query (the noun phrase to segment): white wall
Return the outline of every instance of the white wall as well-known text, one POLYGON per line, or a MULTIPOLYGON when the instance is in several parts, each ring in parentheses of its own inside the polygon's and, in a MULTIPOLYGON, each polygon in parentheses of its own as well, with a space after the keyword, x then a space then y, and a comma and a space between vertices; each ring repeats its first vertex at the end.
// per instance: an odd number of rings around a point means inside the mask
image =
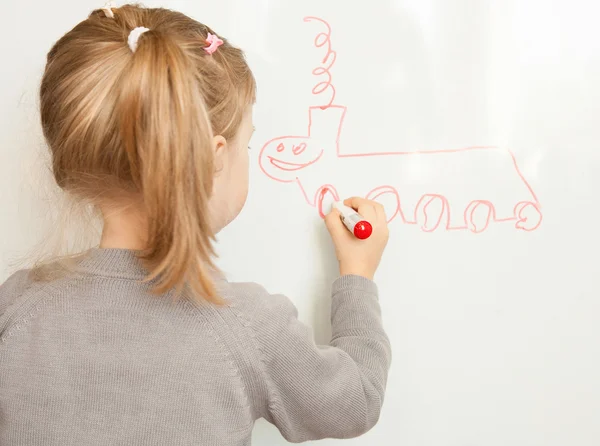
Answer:
MULTIPOLYGON (((365 194, 376 186, 391 185, 398 189, 405 215, 391 222, 392 238, 378 277, 385 320, 393 346, 394 359, 383 416, 377 427, 366 436, 343 444, 433 446, 502 445, 589 446, 600 444, 600 359, 598 230, 599 152, 600 57, 599 4, 583 0, 413 0, 341 1, 225 0, 220 2, 169 0, 145 2, 179 9, 208 24, 246 50, 259 83, 249 203, 239 219, 220 235, 221 264, 234 280, 253 280, 293 298, 303 320, 314 326, 319 342, 328 341, 328 288, 336 273, 330 243, 315 209, 310 206, 296 183, 280 183, 266 176, 258 165, 263 144, 279 135, 307 135, 308 106, 327 104, 326 95, 310 94, 317 79, 310 74, 325 54, 312 45, 321 25, 302 21, 306 15, 326 19, 332 27, 331 41, 338 58, 332 72, 337 105, 348 107, 338 146, 343 154, 405 152, 409 154, 359 158, 333 157, 336 113, 326 113, 317 118, 305 157, 316 147, 325 149, 324 161, 298 172, 301 184, 310 190, 329 182, 346 194, 365 194), (515 221, 492 223, 481 233, 459 230, 421 231, 424 217, 420 212, 412 226, 415 204, 424 193, 446 196, 454 228, 464 225, 463 210, 473 199, 492 201, 499 218, 511 218, 517 201, 536 201, 515 168, 509 150, 540 204, 541 224, 534 231, 515 230, 515 221), (471 146, 499 146, 499 150, 446 153, 471 146)), ((0 277, 8 275, 11 258, 37 242, 47 207, 37 191, 43 146, 36 114, 36 91, 45 54, 53 41, 102 3, 88 0, 22 1, 2 5, 4 21, 0 31, 2 61, 0 91, 0 277)), ((261 422, 255 432, 255 444, 274 445, 285 444, 275 429, 261 422)), ((442 209, 441 200, 428 207, 430 228, 433 214, 442 209)), ((481 205, 474 214, 477 222, 486 215, 481 205)), ((529 224, 539 216, 534 212, 529 215, 529 224)))

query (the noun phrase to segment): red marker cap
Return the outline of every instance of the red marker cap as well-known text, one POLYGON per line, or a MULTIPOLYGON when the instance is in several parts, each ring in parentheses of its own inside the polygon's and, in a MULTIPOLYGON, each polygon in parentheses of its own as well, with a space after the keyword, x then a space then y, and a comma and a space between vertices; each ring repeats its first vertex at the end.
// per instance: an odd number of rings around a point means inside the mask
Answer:
POLYGON ((367 221, 361 221, 355 224, 354 231, 353 231, 355 236, 359 239, 363 240, 369 238, 372 233, 372 225, 367 221))

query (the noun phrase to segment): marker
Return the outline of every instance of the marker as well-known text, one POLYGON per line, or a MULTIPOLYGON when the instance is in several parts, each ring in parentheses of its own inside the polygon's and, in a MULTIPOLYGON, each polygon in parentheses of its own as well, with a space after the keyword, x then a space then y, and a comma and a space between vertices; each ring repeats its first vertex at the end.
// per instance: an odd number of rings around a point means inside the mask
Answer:
POLYGON ((341 215, 341 220, 348 230, 356 236, 359 239, 363 240, 369 238, 372 233, 372 225, 353 209, 345 205, 341 202, 334 202, 333 207, 339 211, 341 215))

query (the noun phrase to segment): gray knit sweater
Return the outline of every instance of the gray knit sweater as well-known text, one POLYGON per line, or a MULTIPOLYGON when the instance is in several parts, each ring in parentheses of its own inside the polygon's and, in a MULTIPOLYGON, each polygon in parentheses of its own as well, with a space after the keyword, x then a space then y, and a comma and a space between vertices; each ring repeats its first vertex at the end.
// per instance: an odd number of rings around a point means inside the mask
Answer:
POLYGON ((50 283, 33 282, 24 270, 12 276, 0 289, 0 445, 61 445, 249 445, 254 421, 262 417, 275 424, 286 439, 293 442, 329 437, 346 438, 360 435, 370 429, 379 418, 391 356, 389 343, 382 326, 376 286, 367 279, 348 275, 334 282, 332 294, 332 339, 328 346, 315 346, 311 330, 298 321, 295 306, 283 295, 270 295, 257 284, 228 282, 221 278, 216 285, 228 304, 222 308, 149 293, 149 285, 141 282, 146 273, 131 250, 93 250, 72 274, 50 283))

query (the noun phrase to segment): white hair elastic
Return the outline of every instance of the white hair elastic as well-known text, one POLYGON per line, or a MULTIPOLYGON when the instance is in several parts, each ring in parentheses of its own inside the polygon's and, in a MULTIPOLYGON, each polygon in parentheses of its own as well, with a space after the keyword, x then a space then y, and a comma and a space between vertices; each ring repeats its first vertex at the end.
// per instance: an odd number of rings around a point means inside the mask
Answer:
POLYGON ((138 41, 141 35, 145 33, 146 32, 150 31, 150 29, 143 27, 138 27, 134 29, 133 29, 129 35, 128 40, 128 44, 132 52, 135 53, 136 50, 138 45, 138 41))
POLYGON ((113 1, 108 1, 104 6, 102 9, 102 10, 105 14, 107 18, 114 18, 114 14, 112 10, 112 8, 116 8, 116 7, 113 1))

